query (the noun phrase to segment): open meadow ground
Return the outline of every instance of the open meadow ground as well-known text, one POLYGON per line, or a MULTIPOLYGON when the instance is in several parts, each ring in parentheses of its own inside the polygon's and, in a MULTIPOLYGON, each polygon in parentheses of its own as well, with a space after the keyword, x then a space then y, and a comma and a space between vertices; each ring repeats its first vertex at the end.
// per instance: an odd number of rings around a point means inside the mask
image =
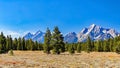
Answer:
POLYGON ((7 54, 0 54, 0 68, 120 68, 120 55, 112 52, 93 52, 89 53, 81 52, 83 53, 77 54, 77 53, 73 55, 67 54, 69 53, 65 53, 58 55, 52 55, 54 54, 47 55, 41 51, 14 51, 14 56, 11 56, 7 54))

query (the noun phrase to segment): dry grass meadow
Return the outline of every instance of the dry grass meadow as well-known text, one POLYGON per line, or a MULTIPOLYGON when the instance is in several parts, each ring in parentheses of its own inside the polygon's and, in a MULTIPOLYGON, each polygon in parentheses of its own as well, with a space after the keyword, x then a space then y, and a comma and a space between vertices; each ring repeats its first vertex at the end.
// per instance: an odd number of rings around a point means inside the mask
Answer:
POLYGON ((14 56, 11 56, 7 54, 0 54, 0 68, 120 68, 120 55, 112 52, 95 52, 87 53, 83 52, 79 54, 77 53, 73 55, 68 54, 67 52, 59 55, 54 55, 52 54, 48 55, 44 53, 41 51, 14 51, 14 56))

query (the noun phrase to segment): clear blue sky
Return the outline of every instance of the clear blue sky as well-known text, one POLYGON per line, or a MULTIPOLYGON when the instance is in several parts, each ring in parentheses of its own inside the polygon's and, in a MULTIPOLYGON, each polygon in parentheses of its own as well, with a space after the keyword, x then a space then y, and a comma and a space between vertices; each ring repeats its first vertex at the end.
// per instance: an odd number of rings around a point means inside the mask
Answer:
POLYGON ((100 26, 108 28, 113 28, 120 32, 120 0, 0 0, 0 30, 3 31, 7 34, 11 34, 16 35, 14 34, 18 34, 20 35, 25 33, 23 32, 29 32, 27 31, 34 32, 39 30, 44 31, 45 31, 48 26, 52 31, 54 26, 58 26, 63 34, 65 34, 69 32, 73 32, 73 31, 77 33, 81 31, 83 29, 81 28, 87 27, 92 24, 100 25, 100 26), (6 30, 8 32, 5 32, 6 30), (14 33, 9 33, 12 32, 14 33), (19 34, 20 33, 22 34, 19 34))

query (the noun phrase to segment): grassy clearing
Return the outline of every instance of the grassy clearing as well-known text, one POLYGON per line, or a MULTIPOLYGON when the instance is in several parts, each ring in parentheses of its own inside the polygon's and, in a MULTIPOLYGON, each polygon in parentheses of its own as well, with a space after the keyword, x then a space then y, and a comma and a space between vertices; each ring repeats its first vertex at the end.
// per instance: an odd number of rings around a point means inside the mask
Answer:
POLYGON ((71 55, 67 52, 63 53, 59 55, 55 55, 51 54, 48 55, 44 53, 41 51, 12 51, 14 52, 14 56, 11 56, 7 54, 0 54, 0 67, 5 68, 3 67, 12 68, 10 67, 17 68, 50 68, 48 67, 53 68, 51 67, 58 68, 79 68, 77 67, 82 68, 104 68, 106 67, 111 68, 115 68, 120 67, 120 55, 113 52, 93 52, 89 53, 83 52, 79 54, 80 53, 76 53, 72 55, 71 55))

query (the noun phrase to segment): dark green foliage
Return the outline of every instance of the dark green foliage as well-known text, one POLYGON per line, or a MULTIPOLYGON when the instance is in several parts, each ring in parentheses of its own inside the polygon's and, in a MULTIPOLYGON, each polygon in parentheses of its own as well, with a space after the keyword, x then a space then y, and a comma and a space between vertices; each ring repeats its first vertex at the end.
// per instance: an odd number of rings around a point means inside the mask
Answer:
POLYGON ((50 54, 51 46, 50 47, 51 37, 51 33, 49 29, 48 27, 45 35, 44 38, 44 52, 48 54, 50 54))
POLYGON ((65 43, 65 51, 68 51, 68 48, 70 44, 69 43, 65 43))
POLYGON ((120 54, 120 42, 118 42, 116 48, 116 53, 120 54))
POLYGON ((61 54, 59 53, 67 51, 71 54, 74 54, 76 50, 79 54, 82 50, 83 51, 89 52, 88 53, 93 51, 100 52, 115 52, 119 54, 120 52, 120 36, 113 38, 105 40, 92 41, 89 36, 86 42, 70 43, 64 43, 63 41, 64 37, 63 36, 59 30, 58 27, 55 27, 52 34, 51 33, 49 29, 47 27, 46 33, 44 39, 44 41, 45 39, 44 44, 40 43, 36 41, 32 41, 31 39, 27 40, 24 40, 26 39, 20 37, 18 38, 12 39, 12 37, 10 36, 5 37, 3 33, 4 32, 1 32, 0 37, 0 53, 5 53, 12 50, 33 50, 31 51, 38 50, 44 50, 45 53, 49 54, 51 50, 52 50, 54 54, 61 54))
POLYGON ((27 50, 25 46, 25 40, 26 39, 22 38, 21 45, 21 49, 23 50, 27 50))
POLYGON ((110 46, 108 41, 103 42, 105 43, 104 48, 105 46, 105 52, 110 52, 110 46))
POLYGON ((103 48, 102 41, 98 41, 98 52, 103 52, 103 48))
POLYGON ((60 52, 64 52, 65 50, 65 45, 63 41, 64 37, 63 36, 59 30, 58 27, 55 27, 53 31, 51 41, 51 45, 53 49, 52 49, 54 54, 60 54, 60 52))
POLYGON ((7 51, 6 48, 6 39, 4 35, 3 36, 3 32, 1 32, 0 39, 0 51, 1 53, 7 51))
POLYGON ((77 48, 77 52, 80 53, 81 53, 81 43, 78 43, 77 48))
POLYGON ((18 42, 17 38, 16 37, 13 41, 13 50, 17 50, 18 42))
POLYGON ((16 38, 13 40, 11 36, 9 36, 5 37, 3 33, 1 31, 0 38, 0 53, 5 53, 12 50, 43 50, 43 44, 36 42, 38 41, 35 42, 30 39, 28 40, 23 39, 25 38, 21 38, 19 37, 18 39, 16 38))
POLYGON ((114 52, 114 46, 113 43, 114 45, 113 41, 114 42, 112 38, 111 40, 110 38, 109 43, 110 52, 114 52))
POLYGON ((87 51, 88 53, 92 51, 92 45, 90 37, 88 37, 87 42, 87 51))
POLYGON ((21 38, 18 38, 18 41, 17 50, 22 50, 22 47, 21 38))
POLYGON ((43 44, 39 43, 38 46, 38 50, 43 50, 43 44))
POLYGON ((75 52, 74 45, 72 44, 70 44, 68 48, 68 50, 70 54, 74 54, 75 52))

